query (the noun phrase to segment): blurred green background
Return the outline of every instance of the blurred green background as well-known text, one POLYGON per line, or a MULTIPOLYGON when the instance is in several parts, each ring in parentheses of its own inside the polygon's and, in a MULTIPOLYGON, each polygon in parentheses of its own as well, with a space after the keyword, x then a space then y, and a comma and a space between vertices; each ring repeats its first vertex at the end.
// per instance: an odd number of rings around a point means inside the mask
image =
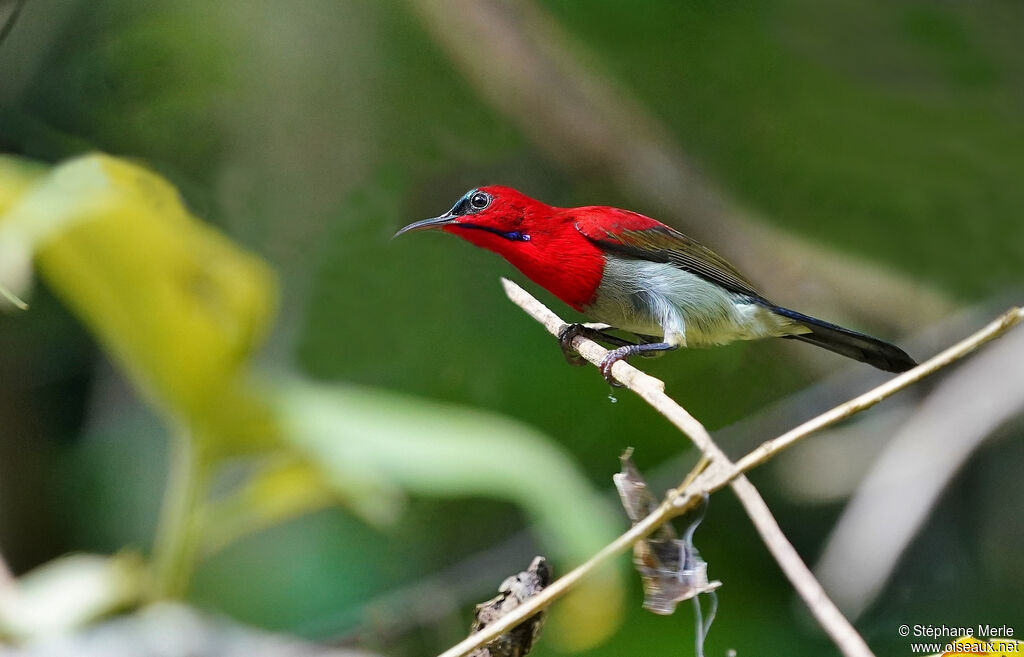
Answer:
MULTIPOLYGON (((297 501, 294 513, 269 514, 199 561, 185 599, 245 623, 394 655, 433 655, 465 634, 472 604, 490 598, 503 577, 525 568, 533 554, 552 552, 562 573, 619 530, 610 478, 626 445, 662 487, 679 481, 695 459, 682 436, 631 394, 610 392, 595 370, 567 368, 553 339, 503 297, 497 278, 525 279, 496 257, 441 235, 389 239, 397 227, 445 211, 468 187, 505 183, 555 205, 609 204, 651 213, 720 249, 768 287, 780 251, 746 249, 745 225, 814 245, 824 257, 853 261, 866 278, 847 277, 846 288, 816 288, 817 269, 784 265, 801 285, 765 291, 781 303, 881 334, 923 359, 982 323, 984 312, 957 334, 939 330, 964 308, 1000 309, 1024 284, 1024 91, 1024 7, 1018 2, 617 2, 457 3, 439 2, 30 0, 0 50, 0 149, 18 160, 54 165, 96 150, 146 166, 177 188, 190 212, 269 264, 278 282, 277 314, 253 359, 257 389, 358 384, 338 413, 393 418, 405 440, 420 421, 425 442, 468 407, 494 413, 466 420, 526 438, 523 470, 493 491, 462 473, 395 468, 373 421, 338 438, 354 444, 327 498, 299 475, 297 501), (724 199, 731 224, 683 207, 665 210, 675 181, 633 181, 598 155, 557 143, 558 119, 544 113, 549 93, 586 114, 603 98, 618 108, 613 130, 637 130, 693 165, 724 199), (508 59, 497 36, 518 30, 559 50, 536 61, 569 63, 545 84, 522 85, 523 62, 508 59), (880 300, 847 313, 845 292, 867 287, 880 300), (557 497, 570 488, 597 511, 587 535, 588 513, 557 497), (559 74, 605 91, 590 98, 557 83, 559 74), (493 31, 476 33, 466 17, 492 22, 493 31), (354 473, 379 458, 364 486, 354 473), (560 518, 577 541, 551 533, 560 518), (939 300, 919 309, 906 299, 939 300)), ((118 345, 44 270, 30 294, 30 311, 0 315, 0 552, 17 575, 69 552, 152 551, 180 408, 151 390, 144 394, 118 345)), ((881 595, 856 621, 869 643, 884 655, 906 647, 894 629, 900 623, 1011 623, 1020 621, 1022 427, 1018 418, 972 456, 944 492, 881 595)), ((725 581, 707 653, 831 655, 836 650, 811 621, 729 492, 716 495, 696 539, 714 578, 725 581)), ((854 370, 865 385, 881 378, 800 345, 757 343, 682 353, 644 363, 693 414, 716 432, 816 383, 826 372, 854 370)), ((689 654, 693 630, 688 608, 667 619, 640 610, 639 583, 621 558, 625 618, 608 639, 583 649, 586 655, 689 654)), ((797 499, 770 465, 752 476, 798 550, 813 563, 845 499, 797 499)), ((254 468, 248 446, 218 454, 213 494, 238 487, 254 468)), ((746 443, 722 444, 732 456, 783 428, 766 422, 746 429, 746 443)), ((454 454, 518 448, 484 438, 447 444, 454 454)), ((559 655, 571 647, 549 626, 534 655, 559 655)), ((804 420, 843 398, 827 390, 793 416, 804 420)), ((297 451, 321 468, 324 453, 307 445, 297 451)), ((549 296, 528 286, 565 318, 574 316, 549 296)))

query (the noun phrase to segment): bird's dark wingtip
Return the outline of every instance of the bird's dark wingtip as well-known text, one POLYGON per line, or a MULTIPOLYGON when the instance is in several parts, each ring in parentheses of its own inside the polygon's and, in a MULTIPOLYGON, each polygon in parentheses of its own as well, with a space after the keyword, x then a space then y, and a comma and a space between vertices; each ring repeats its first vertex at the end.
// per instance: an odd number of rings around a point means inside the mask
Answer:
POLYGON ((894 373, 902 373, 917 366, 916 361, 899 347, 880 339, 784 308, 772 305, 767 305, 773 312, 796 321, 807 328, 810 332, 786 337, 810 343, 850 358, 864 362, 881 370, 894 373))
POLYGON ((895 373, 901 373, 912 369, 919 364, 901 349, 892 345, 887 345, 891 349, 886 349, 884 356, 879 363, 869 363, 883 370, 895 373))

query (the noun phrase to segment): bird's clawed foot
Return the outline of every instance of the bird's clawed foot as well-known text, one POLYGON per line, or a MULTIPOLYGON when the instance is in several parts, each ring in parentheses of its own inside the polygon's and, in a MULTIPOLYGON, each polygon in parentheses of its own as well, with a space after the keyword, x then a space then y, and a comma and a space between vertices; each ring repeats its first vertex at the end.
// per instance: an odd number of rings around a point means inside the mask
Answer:
POLYGON ((572 345, 572 341, 577 337, 583 335, 587 335, 588 328, 581 324, 577 323, 563 325, 558 335, 558 340, 564 357, 568 364, 572 366, 581 366, 586 363, 585 359, 580 355, 572 345))
POLYGON ((613 366, 619 361, 638 353, 638 345, 631 345, 617 348, 608 352, 602 360, 600 364, 599 368, 603 377, 610 386, 615 387, 623 387, 625 386, 613 377, 612 370, 613 366))
MULTIPOLYGON (((601 328, 597 328, 593 325, 574 323, 565 325, 560 331, 558 337, 559 343, 566 360, 570 365, 577 366, 585 365, 585 361, 571 344, 576 337, 581 336, 602 344, 618 347, 637 346, 629 341, 607 333, 601 328)), ((595 326, 608 327, 604 323, 595 326)))
POLYGON ((585 364, 585 360, 575 349, 572 344, 573 340, 579 335, 604 344, 609 344, 617 347, 607 353, 601 362, 599 367, 603 377, 612 387, 625 387, 613 377, 611 370, 615 363, 626 358, 636 355, 648 357, 657 355, 661 352, 676 349, 678 345, 661 342, 635 344, 629 341, 607 333, 597 328, 582 324, 575 323, 565 325, 559 332, 558 338, 560 346, 567 362, 571 365, 577 366, 585 364))
POLYGON ((678 348, 678 345, 662 342, 658 343, 649 343, 623 346, 608 352, 601 362, 600 370, 607 383, 614 387, 625 387, 615 379, 612 373, 612 369, 615 363, 619 361, 634 355, 649 356, 653 355, 657 352, 669 351, 678 348))

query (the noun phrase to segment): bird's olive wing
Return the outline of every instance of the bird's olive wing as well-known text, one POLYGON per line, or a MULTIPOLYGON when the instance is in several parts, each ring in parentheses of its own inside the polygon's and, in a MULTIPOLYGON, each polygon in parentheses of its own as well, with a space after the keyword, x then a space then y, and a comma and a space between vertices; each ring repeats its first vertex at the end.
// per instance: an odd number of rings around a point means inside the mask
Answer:
POLYGON ((639 223, 636 219, 609 226, 592 220, 584 219, 576 222, 576 229, 590 241, 602 249, 619 256, 671 264, 721 286, 730 291, 759 299, 763 298, 750 282, 727 261, 709 248, 670 227, 640 215, 633 215, 638 219, 644 219, 653 224, 646 227, 629 225, 639 223))

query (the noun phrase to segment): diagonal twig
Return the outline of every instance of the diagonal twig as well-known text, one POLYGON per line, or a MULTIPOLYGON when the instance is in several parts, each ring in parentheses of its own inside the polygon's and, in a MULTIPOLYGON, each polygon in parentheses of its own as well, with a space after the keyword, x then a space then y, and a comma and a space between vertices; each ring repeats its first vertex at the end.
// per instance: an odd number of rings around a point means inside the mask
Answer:
MULTIPOLYGON (((846 656, 861 656, 872 655, 866 643, 832 602, 783 532, 758 491, 715 443, 704 426, 664 392, 664 383, 641 372, 624 361, 619 361, 611 368, 614 376, 644 399, 691 439, 711 462, 712 467, 698 478, 698 482, 723 471, 731 473, 730 484, 766 545, 818 621, 846 656)), ((509 298, 543 324, 556 337, 565 323, 542 304, 513 282, 503 278, 502 283, 509 298)), ((579 337, 572 343, 582 356, 595 365, 599 365, 607 351, 595 342, 579 337)))
POLYGON ((540 593, 484 629, 471 635, 442 653, 439 657, 459 657, 478 647, 486 644, 521 623, 541 609, 546 607, 572 590, 578 582, 604 562, 627 551, 635 543, 653 532, 664 523, 695 505, 700 496, 691 494, 684 500, 671 495, 651 514, 602 549, 587 561, 552 583, 540 593))
MULTIPOLYGON (((671 490, 658 508, 585 562, 552 584, 537 596, 493 624, 446 650, 438 657, 459 657, 499 636, 566 594, 581 580, 606 561, 624 552, 669 520, 689 510, 706 494, 731 484, 771 551, 795 585, 800 582, 798 590, 823 625, 846 655, 872 655, 871 651, 849 623, 838 611, 782 533, 760 495, 742 474, 814 432, 857 413, 967 355, 985 343, 998 337, 1024 319, 1024 310, 1012 308, 986 327, 910 371, 858 397, 835 408, 783 435, 762 445, 736 463, 731 463, 720 451, 702 425, 664 393, 664 383, 640 371, 622 360, 613 366, 612 373, 617 379, 650 403, 692 439, 712 462, 697 478, 687 478, 679 488, 671 490)), ((510 299, 553 334, 557 336, 565 322, 514 282, 503 279, 502 283, 510 299)), ((597 366, 607 351, 599 344, 578 336, 572 343, 584 358, 597 366)))
POLYGON ((858 396, 816 417, 773 439, 763 443, 738 461, 737 465, 744 472, 766 461, 775 453, 792 445, 810 434, 834 424, 854 414, 867 409, 902 389, 932 374, 969 354, 987 342, 1003 334, 1024 319, 1024 308, 1011 308, 982 329, 914 368, 865 393, 858 396))
POLYGON ((1001 435, 999 429, 1024 413, 1024 368, 1010 364, 1024 362, 1024 331, 1015 331, 957 368, 918 402, 912 415, 897 428, 866 472, 843 509, 822 548, 814 568, 820 582, 829 587, 838 605, 855 619, 879 596, 907 549, 933 513, 950 482, 984 443, 1001 435), (858 577, 849 577, 849 572, 858 572, 858 577))

